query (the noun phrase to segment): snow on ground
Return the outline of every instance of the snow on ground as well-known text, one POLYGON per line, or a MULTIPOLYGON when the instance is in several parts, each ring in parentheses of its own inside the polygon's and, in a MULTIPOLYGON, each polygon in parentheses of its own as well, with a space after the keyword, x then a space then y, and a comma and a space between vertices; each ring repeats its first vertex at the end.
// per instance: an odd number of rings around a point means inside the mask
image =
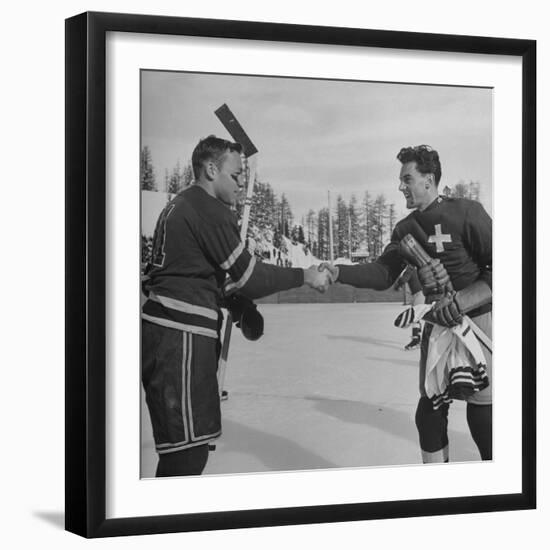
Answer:
MULTIPOLYGON (((357 303, 353 304, 262 304, 260 308, 265 320, 265 334, 257 343, 245 340, 238 329, 233 331, 225 385, 230 398, 222 403, 223 434, 209 458, 204 474, 235 473, 410 464, 420 463, 414 415, 418 396, 418 351, 407 352, 402 347, 409 341, 410 331, 393 327, 393 320, 402 307, 398 304, 357 303)), ((455 401, 451 407, 449 427, 451 461, 479 460, 467 428, 464 402, 455 401)), ((143 404, 142 449, 142 476, 153 477, 156 463, 148 412, 143 404)))

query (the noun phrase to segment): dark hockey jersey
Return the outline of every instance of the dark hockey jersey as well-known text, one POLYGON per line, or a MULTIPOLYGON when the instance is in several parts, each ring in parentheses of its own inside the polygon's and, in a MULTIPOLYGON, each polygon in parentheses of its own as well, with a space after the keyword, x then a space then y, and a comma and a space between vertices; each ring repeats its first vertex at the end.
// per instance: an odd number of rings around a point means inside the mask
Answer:
POLYGON ((389 288, 405 266, 405 260, 399 251, 399 243, 404 236, 409 233, 413 235, 431 257, 440 259, 449 274, 455 290, 461 290, 480 278, 484 280, 491 286, 492 282, 492 223, 491 219, 480 203, 472 200, 438 197, 423 211, 414 211, 396 225, 390 243, 379 258, 374 263, 355 266, 340 266, 339 281, 359 287, 380 289, 389 288))
POLYGON ((150 322, 215 338, 219 330, 222 293, 241 292, 252 299, 303 284, 303 271, 299 269, 283 268, 257 263, 241 241, 236 216, 230 209, 197 185, 192 185, 172 199, 166 206, 159 217, 154 233, 151 260, 146 269, 143 290, 147 297, 142 309, 142 318, 150 322))

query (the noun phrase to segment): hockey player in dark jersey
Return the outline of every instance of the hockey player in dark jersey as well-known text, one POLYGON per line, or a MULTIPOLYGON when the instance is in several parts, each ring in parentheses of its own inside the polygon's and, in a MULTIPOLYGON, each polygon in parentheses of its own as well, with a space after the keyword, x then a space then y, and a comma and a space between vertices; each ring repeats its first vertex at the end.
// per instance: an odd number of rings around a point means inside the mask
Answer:
MULTIPOLYGON (((434 303, 432 314, 434 323, 448 327, 459 325, 465 313, 490 339, 492 324, 492 221, 480 203, 472 200, 442 197, 437 193, 441 175, 441 166, 438 153, 427 145, 402 148, 397 157, 401 164, 399 189, 405 196, 407 208, 414 210, 396 225, 389 244, 375 263, 352 266, 323 264, 320 268, 330 270, 333 280, 358 287, 382 290, 390 287, 404 268, 408 258, 399 244, 405 235, 412 234, 432 258, 428 265, 417 270, 426 303, 434 303), (453 291, 448 291, 450 280, 453 291)), ((426 364, 430 335, 435 324, 425 323, 421 345, 420 372, 420 398, 416 413, 423 462, 448 462, 448 441, 447 432, 448 402, 435 409, 425 390, 426 364)), ((467 419, 471 434, 484 461, 492 458, 492 415, 491 384, 486 388, 475 392, 467 399, 467 419)), ((482 347, 490 381, 492 354, 488 348, 482 347)))
POLYGON ((257 262, 240 239, 236 216, 230 208, 237 202, 243 186, 243 170, 240 145, 212 136, 199 142, 192 155, 195 183, 171 200, 159 216, 154 234, 151 261, 146 270, 143 289, 147 299, 142 308, 142 379, 152 423, 154 438, 159 460, 156 473, 157 477, 201 474, 208 458, 208 443, 221 435, 221 420, 217 373, 222 317, 220 308, 224 297, 234 297, 236 293, 249 300, 307 284, 323 292, 330 283, 329 274, 315 269, 284 268, 257 262))

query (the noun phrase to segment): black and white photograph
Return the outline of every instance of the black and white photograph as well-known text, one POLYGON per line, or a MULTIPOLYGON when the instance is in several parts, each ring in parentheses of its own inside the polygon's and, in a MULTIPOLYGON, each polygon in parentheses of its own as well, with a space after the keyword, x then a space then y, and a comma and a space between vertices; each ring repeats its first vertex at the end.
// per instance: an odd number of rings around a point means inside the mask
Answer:
POLYGON ((532 509, 536 506, 535 343, 535 189, 535 41, 338 27, 85 12, 67 20, 66 242, 68 263, 66 393, 66 530, 88 537, 317 524, 532 509))
POLYGON ((544 466, 550 461, 550 385, 549 306, 550 185, 545 182, 545 155, 550 146, 550 37, 544 3, 532 0, 511 4, 467 0, 446 5, 437 0, 377 2, 223 1, 196 2, 132 0, 39 2, 31 0, 4 5, 2 41, 2 235, 7 246, 3 271, 1 508, 3 549, 85 550, 100 543, 102 550, 167 548, 241 550, 334 549, 344 545, 372 549, 425 550, 427 545, 444 545, 445 550, 540 548, 548 538, 550 481, 544 466), (457 345, 436 364, 431 355, 447 341, 457 345), (452 382, 447 376, 466 356, 469 366, 452 382))
POLYGON ((385 467, 491 461, 493 457, 492 295, 494 92, 490 87, 432 85, 428 74, 411 83, 155 70, 140 70, 140 177, 141 215, 141 353, 140 478, 245 474, 385 467))

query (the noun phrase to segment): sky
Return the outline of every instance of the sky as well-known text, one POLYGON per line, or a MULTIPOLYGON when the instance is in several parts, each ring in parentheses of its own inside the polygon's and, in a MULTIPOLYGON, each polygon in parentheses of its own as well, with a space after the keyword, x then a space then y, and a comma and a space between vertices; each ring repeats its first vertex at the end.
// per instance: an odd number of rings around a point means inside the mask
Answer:
POLYGON ((403 195, 398 191, 400 163, 395 157, 403 146, 427 144, 439 151, 442 167, 441 189, 461 181, 479 181, 481 185, 481 200, 487 210, 492 213, 492 89, 368 82, 156 71, 142 71, 142 94, 141 113, 142 145, 150 148, 158 187, 163 187, 165 170, 171 171, 178 161, 185 166, 198 140, 211 134, 228 139, 232 139, 213 112, 224 103, 228 105, 258 149, 257 174, 260 181, 270 183, 278 197, 285 193, 298 223, 311 207, 316 210, 326 206, 329 190, 334 204, 339 193, 347 202, 354 193, 360 201, 366 190, 374 196, 384 193, 389 203, 394 203, 398 220, 406 214, 403 195))

